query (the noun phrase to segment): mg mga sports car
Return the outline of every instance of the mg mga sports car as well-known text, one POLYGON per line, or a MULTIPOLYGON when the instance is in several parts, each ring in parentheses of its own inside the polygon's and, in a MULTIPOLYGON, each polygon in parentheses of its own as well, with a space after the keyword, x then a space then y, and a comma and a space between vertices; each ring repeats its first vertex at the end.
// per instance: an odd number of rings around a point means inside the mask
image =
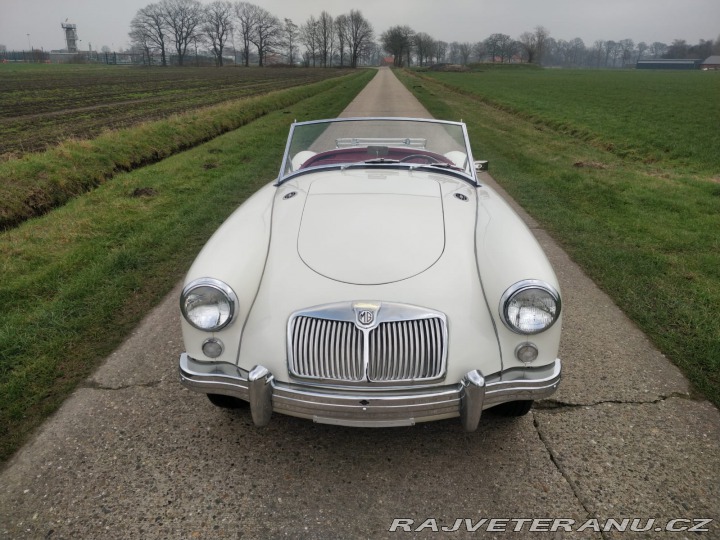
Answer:
POLYGON ((255 425, 268 425, 273 412, 344 426, 385 427, 458 417, 466 431, 476 430, 483 410, 493 407, 503 415, 518 416, 528 412, 533 402, 554 393, 562 375, 558 357, 561 323, 561 301, 557 278, 536 239, 505 201, 480 181, 483 162, 474 163, 464 123, 404 118, 356 118, 293 123, 278 178, 252 196, 231 215, 206 244, 189 270, 180 300, 185 348, 179 362, 181 383, 189 389, 206 394, 213 404, 225 407, 248 405, 255 425))

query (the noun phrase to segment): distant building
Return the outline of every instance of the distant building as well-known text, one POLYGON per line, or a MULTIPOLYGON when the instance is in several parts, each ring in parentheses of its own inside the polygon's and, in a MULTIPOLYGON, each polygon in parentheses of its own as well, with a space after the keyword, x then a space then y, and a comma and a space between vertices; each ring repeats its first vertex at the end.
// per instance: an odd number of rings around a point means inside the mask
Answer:
POLYGON ((720 55, 717 55, 708 57, 700 66, 700 69, 705 70, 720 70, 720 55))
POLYGON ((78 53, 77 43, 78 39, 76 30, 77 26, 71 23, 68 23, 66 18, 66 22, 60 24, 65 34, 67 49, 67 53, 78 53))
POLYGON ((702 62, 702 59, 656 59, 652 60, 639 60, 636 65, 636 69, 652 69, 659 70, 657 69, 674 70, 692 70, 699 69, 702 62))

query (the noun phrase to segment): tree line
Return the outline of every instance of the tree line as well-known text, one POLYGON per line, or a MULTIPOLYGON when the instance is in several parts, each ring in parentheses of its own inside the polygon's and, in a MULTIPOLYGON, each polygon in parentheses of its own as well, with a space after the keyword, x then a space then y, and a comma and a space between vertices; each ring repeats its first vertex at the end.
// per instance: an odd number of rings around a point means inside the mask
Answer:
POLYGON ((496 33, 479 42, 447 42, 435 40, 429 34, 415 31, 408 26, 394 26, 380 35, 382 49, 391 55, 395 66, 415 65, 422 66, 443 63, 466 65, 473 62, 522 63, 534 63, 548 66, 609 68, 633 65, 639 60, 664 58, 683 59, 704 59, 714 54, 720 54, 720 36, 716 41, 702 40, 696 45, 689 45, 685 40, 676 40, 670 45, 659 42, 648 44, 644 42, 636 43, 631 39, 616 41, 597 40, 589 48, 580 37, 569 41, 553 39, 546 28, 538 25, 533 32, 523 32, 517 40, 506 34, 496 33))
POLYGON ((376 44, 373 26, 358 9, 335 17, 324 11, 317 17, 311 16, 299 26, 287 18, 281 19, 259 6, 245 1, 216 0, 204 6, 197 0, 161 0, 140 9, 131 21, 129 34, 133 48, 143 54, 149 64, 169 65, 171 56, 178 65, 184 65, 189 50, 205 47, 218 66, 222 66, 230 50, 236 62, 248 66, 252 63, 261 66, 280 63, 291 65, 356 67, 363 64, 379 65, 383 52, 397 66, 423 66, 445 63, 466 65, 473 62, 532 63, 550 66, 610 68, 634 64, 641 59, 674 58, 705 58, 713 54, 720 54, 720 40, 702 40, 693 46, 682 40, 675 40, 672 44, 636 42, 630 39, 615 41, 598 40, 588 47, 580 37, 570 40, 554 39, 546 28, 539 26, 515 39, 506 34, 495 33, 483 40, 475 42, 445 42, 405 25, 396 25, 383 32, 376 44))
POLYGON ((169 53, 173 54, 179 65, 184 65, 190 46, 205 45, 219 67, 223 65, 227 50, 231 45, 234 56, 239 53, 242 64, 249 66, 252 60, 263 66, 272 63, 279 63, 329 66, 334 65, 356 67, 374 51, 374 29, 358 9, 334 18, 324 10, 318 18, 312 17, 299 26, 287 18, 281 20, 260 6, 245 1, 235 2, 220 0, 204 5, 197 0, 162 0, 140 9, 131 21, 129 34, 133 48, 141 50, 151 65, 156 57, 160 65, 165 66, 169 64, 169 53))

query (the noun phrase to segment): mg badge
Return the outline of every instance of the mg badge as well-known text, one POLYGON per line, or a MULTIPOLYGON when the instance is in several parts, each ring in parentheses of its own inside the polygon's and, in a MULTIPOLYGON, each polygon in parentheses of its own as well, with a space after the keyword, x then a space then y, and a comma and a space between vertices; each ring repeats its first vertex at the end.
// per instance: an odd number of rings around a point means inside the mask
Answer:
POLYGON ((381 307, 381 302, 365 302, 357 302, 353 304, 353 309, 355 313, 356 326, 367 329, 373 327, 378 320, 378 313, 381 307))
POLYGON ((364 326, 369 326, 374 322, 375 316, 374 312, 369 310, 362 310, 358 312, 357 318, 359 323, 364 326))

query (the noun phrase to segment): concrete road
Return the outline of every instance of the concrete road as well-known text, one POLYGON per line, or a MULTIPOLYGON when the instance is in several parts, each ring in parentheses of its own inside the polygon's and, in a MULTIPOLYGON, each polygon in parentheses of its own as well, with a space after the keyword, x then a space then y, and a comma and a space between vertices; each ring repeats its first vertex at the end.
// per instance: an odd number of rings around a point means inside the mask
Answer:
MULTIPOLYGON (((686 530, 669 534, 670 538, 697 538, 691 527, 710 529, 701 538, 720 538, 720 414, 711 404, 691 396, 687 381, 539 227, 518 208, 543 245, 558 272, 564 294, 565 330, 561 350, 566 375, 558 393, 522 418, 509 420, 485 414, 477 433, 465 434, 456 420, 403 428, 366 430, 317 425, 307 421, 276 415, 268 428, 255 429, 247 411, 229 412, 216 409, 202 396, 185 390, 178 383, 176 365, 182 346, 178 323, 177 288, 42 428, 0 473, 0 538, 102 539, 209 538, 407 538, 443 536, 493 538, 659 538, 664 527, 686 530), (623 527, 637 532, 624 534, 616 530, 623 527)), ((345 115, 429 116, 387 70, 382 70, 345 115)), ((483 183, 495 185, 486 174, 483 183)))

